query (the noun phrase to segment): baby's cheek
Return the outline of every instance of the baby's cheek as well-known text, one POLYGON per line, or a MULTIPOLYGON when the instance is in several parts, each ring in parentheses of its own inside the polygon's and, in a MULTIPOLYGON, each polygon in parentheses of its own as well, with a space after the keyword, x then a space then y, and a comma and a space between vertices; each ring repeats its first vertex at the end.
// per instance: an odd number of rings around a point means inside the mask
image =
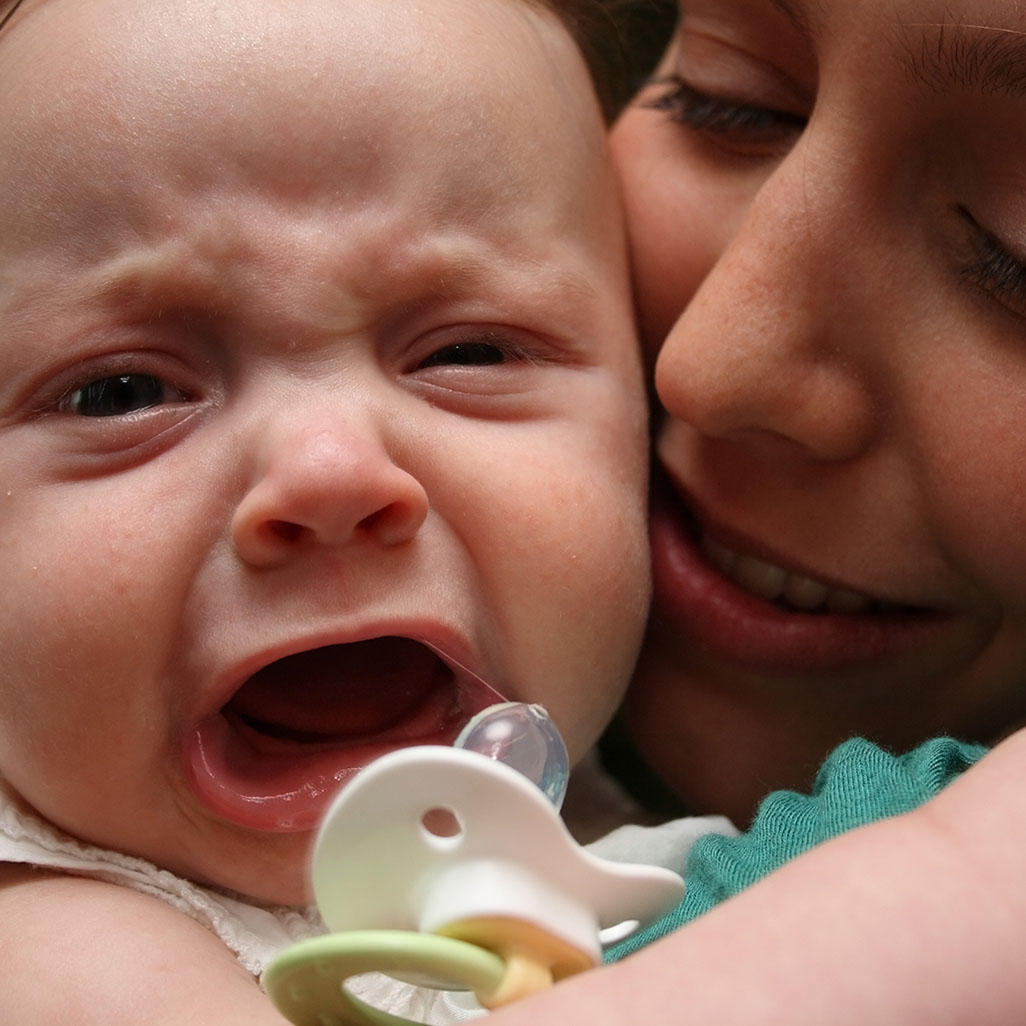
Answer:
MULTIPOLYGON (((568 497, 563 511, 567 523, 578 525, 579 530, 557 548, 545 572, 536 572, 527 583, 534 596, 516 633, 533 665, 525 669, 525 679, 537 682, 540 703, 546 704, 566 735, 572 754, 578 755, 595 740, 624 692, 640 648, 649 599, 648 554, 642 514, 624 515, 623 494, 596 494, 594 489, 584 488, 579 495, 568 497)), ((524 554, 525 567, 538 566, 538 552, 524 554)))

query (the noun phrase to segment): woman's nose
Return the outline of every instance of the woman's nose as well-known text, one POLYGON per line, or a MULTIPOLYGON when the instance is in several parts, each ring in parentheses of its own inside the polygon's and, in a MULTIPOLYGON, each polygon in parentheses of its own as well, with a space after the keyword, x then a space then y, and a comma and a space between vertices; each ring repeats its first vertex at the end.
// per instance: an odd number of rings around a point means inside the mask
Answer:
POLYGON ((807 179, 811 168, 793 153, 762 186, 739 229, 665 340, 656 365, 656 389, 666 411, 707 435, 720 438, 779 437, 799 446, 811 459, 850 460, 868 445, 875 429, 873 403, 859 368, 866 330, 865 305, 859 298, 862 288, 844 264, 849 247, 843 241, 845 209, 830 206, 843 201, 832 187, 819 190, 807 179))
POLYGON ((394 462, 378 434, 369 426, 353 424, 343 417, 330 415, 288 427, 270 428, 259 444, 260 454, 256 477, 234 513, 231 529, 235 548, 242 559, 253 566, 268 567, 283 564, 297 552, 317 547, 342 547, 361 537, 381 546, 398 546, 413 539, 426 518, 430 502, 419 480, 394 462))

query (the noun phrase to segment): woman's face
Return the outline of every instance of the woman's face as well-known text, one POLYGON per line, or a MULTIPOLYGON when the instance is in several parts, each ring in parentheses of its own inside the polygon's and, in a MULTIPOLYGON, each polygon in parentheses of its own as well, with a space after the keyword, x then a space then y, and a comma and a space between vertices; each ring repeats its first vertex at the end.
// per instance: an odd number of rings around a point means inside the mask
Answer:
POLYGON ((656 76, 615 128, 614 141, 628 203, 642 326, 666 414, 658 426, 657 451, 665 480, 652 516, 657 613, 626 718, 647 759, 691 804, 745 818, 754 800, 772 787, 805 785, 829 747, 855 733, 901 749, 938 732, 987 742, 1026 719, 1026 11, 1003 0, 687 0, 672 44, 656 76))

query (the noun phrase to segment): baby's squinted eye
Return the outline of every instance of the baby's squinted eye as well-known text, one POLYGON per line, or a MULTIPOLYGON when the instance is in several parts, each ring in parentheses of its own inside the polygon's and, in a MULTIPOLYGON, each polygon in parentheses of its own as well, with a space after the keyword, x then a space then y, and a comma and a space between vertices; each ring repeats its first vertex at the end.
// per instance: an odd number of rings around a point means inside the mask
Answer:
POLYGON ((491 342, 481 341, 459 343, 447 346, 434 352, 421 363, 421 369, 437 366, 452 365, 469 366, 490 365, 504 363, 507 357, 500 345, 491 342))
POLYGON ((89 382, 66 393, 59 403, 60 411, 91 417, 113 417, 122 416, 168 403, 185 401, 188 397, 179 389, 152 375, 137 373, 106 376, 89 382))

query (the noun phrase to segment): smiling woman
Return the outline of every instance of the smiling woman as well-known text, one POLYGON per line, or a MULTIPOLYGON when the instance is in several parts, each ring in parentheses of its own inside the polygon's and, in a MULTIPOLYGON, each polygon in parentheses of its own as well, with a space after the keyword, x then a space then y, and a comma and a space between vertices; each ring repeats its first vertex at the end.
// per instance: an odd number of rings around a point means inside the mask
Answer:
POLYGON ((641 323, 665 414, 657 428, 658 478, 652 534, 656 613, 624 721, 651 766, 696 810, 723 810, 745 823, 761 795, 777 786, 807 789, 827 752, 854 733, 901 751, 941 733, 990 745, 1026 720, 1026 573, 1023 417, 1026 380, 1023 168, 1026 164, 1026 23, 1005 4, 976 0, 937 10, 919 2, 840 4, 697 0, 682 5, 675 37, 654 78, 613 130, 614 147, 625 184, 641 323))
POLYGON ((815 1026, 1005 1024, 1026 1021, 1025 931, 1026 766, 1026 343, 1026 11, 1000 0, 681 0, 679 26, 656 76, 613 129, 628 208, 640 317, 663 410, 656 418, 657 484, 653 537, 656 612, 625 716, 626 729, 652 768, 693 808, 728 809, 740 823, 771 788, 807 789, 831 749, 810 799, 780 791, 766 800, 754 829, 740 838, 703 839, 685 867, 692 907, 721 900, 752 880, 768 849, 789 852, 850 825, 868 776, 876 802, 870 824, 823 843, 682 928, 606 970, 496 1015, 495 1026, 556 1022, 815 1026), (897 751, 929 741, 898 758, 849 736, 858 732, 897 751))

